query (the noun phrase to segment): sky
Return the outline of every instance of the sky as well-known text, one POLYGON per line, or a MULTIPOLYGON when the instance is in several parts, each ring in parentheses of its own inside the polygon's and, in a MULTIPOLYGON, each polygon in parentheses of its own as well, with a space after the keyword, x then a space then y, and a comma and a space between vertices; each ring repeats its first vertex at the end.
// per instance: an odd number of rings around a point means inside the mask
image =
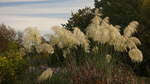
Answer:
POLYGON ((71 16, 71 12, 73 12, 75 13, 78 9, 88 7, 93 7, 94 2, 93 1, 95 0, 0 0, 0 24, 5 24, 17 30, 21 31, 28 27, 36 27, 42 31, 46 31, 51 27, 56 25, 60 25, 67 22, 67 21, 71 16))

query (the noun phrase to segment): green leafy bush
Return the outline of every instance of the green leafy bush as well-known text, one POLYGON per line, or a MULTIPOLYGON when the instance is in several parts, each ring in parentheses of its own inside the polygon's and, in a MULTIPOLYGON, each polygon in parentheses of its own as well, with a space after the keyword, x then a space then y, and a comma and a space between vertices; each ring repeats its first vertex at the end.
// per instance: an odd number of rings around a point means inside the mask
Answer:
POLYGON ((24 72, 24 70, 26 67, 26 63, 22 56, 21 57, 21 53, 12 51, 8 51, 10 52, 5 53, 4 57, 3 55, 0 55, 0 83, 3 84, 10 84, 11 81, 11 84, 15 83, 19 78, 20 80, 19 75, 24 72))

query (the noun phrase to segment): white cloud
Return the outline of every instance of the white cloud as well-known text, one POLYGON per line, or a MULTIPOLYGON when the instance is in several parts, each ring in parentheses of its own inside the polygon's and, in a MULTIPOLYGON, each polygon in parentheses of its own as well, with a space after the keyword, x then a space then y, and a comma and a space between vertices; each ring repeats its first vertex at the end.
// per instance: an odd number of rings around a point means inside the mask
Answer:
MULTIPOLYGON (((58 0, 58 2, 53 3, 47 2, 49 3, 43 3, 29 4, 15 5, 11 6, 13 5, 8 6, 8 5, 0 7, 0 23, 4 23, 12 27, 13 27, 17 30, 22 30, 26 28, 27 27, 31 26, 35 26, 39 28, 40 28, 41 31, 45 31, 49 30, 50 27, 54 25, 59 25, 67 22, 66 21, 66 20, 62 18, 56 18, 55 14, 71 14, 71 12, 75 12, 79 9, 87 7, 94 7, 94 3, 93 0, 67 0, 64 2, 62 2, 58 0), (37 17, 30 16, 17 16, 20 15, 33 15, 35 14, 39 14, 37 15, 44 14, 54 14, 52 15, 54 16, 51 16, 55 18, 42 17, 41 16, 37 17)), ((27 1, 48 1, 46 0, 0 0, 0 2, 10 2, 27 1)), ((67 18, 71 16, 66 17, 67 18)), ((48 0, 50 1, 52 0, 48 0)))
POLYGON ((58 25, 62 25, 60 24, 66 23, 66 20, 61 18, 50 18, 36 17, 19 16, 0 16, 0 23, 3 23, 12 27, 16 30, 17 30, 21 31, 28 27, 37 27, 40 31, 45 32, 49 31, 49 29, 53 26, 58 25))
POLYGON ((13 15, 16 14, 55 14, 58 13, 56 14, 61 13, 71 13, 72 10, 76 10, 80 8, 81 7, 64 7, 58 8, 60 7, 54 8, 27 8, 13 7, 1 7, 0 10, 1 11, 0 14, 3 15, 10 14, 8 15, 13 14, 13 15))
POLYGON ((59 14, 58 13, 62 14, 63 13, 67 13, 71 14, 71 11, 74 12, 78 10, 78 9, 85 8, 85 6, 87 6, 94 7, 84 3, 78 4, 79 3, 75 4, 71 4, 73 5, 68 4, 68 7, 67 4, 57 4, 60 6, 54 5, 52 3, 53 7, 49 6, 51 7, 48 6, 52 4, 50 4, 46 3, 48 4, 37 4, 27 5, 23 5, 8 7, 0 7, 0 15, 5 15, 10 14, 8 15, 13 14, 13 15, 16 14, 57 14, 55 13, 59 14))
MULTIPOLYGON (((65 0, 67 1, 64 0, 64 2, 60 1, 62 0, 57 0, 57 2, 53 3, 55 2, 38 3, 36 4, 24 4, 19 7, 53 7, 51 8, 58 7, 83 7, 87 6, 90 7, 94 7, 94 0, 65 0)), ((54 0, 48 0, 51 1, 56 1, 54 0)))
POLYGON ((48 1, 46 0, 0 0, 0 2, 23 2, 36 1, 48 1))
POLYGON ((0 13, 1 15, 14 14, 12 15, 17 14, 54 14, 58 13, 56 14, 61 13, 70 13, 71 15, 71 11, 74 12, 81 8, 85 8, 86 6, 89 7, 93 7, 93 3, 94 4, 92 0, 70 0, 63 3, 58 1, 57 3, 45 3, 29 4, 20 5, 12 6, 8 6, 0 7, 0 11, 1 11, 0 13))

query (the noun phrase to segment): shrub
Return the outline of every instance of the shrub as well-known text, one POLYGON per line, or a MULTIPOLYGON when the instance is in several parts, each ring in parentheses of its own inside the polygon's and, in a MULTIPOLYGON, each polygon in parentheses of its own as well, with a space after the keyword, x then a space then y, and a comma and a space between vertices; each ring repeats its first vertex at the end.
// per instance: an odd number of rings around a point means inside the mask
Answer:
POLYGON ((11 84, 15 84, 16 81, 20 79, 19 76, 20 75, 23 73, 25 68, 26 68, 26 64, 25 60, 24 60, 19 52, 10 51, 6 53, 5 54, 4 56, 0 55, 0 83, 3 84, 10 84, 11 81, 11 84))

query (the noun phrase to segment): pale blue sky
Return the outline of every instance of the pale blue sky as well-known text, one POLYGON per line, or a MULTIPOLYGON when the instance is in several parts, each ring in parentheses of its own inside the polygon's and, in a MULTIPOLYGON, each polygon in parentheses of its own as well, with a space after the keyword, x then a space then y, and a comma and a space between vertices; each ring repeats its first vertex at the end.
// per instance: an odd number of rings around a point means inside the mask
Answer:
POLYGON ((89 7, 93 7, 94 2, 93 1, 95 0, 0 0, 0 23, 3 23, 8 25, 16 29, 17 30, 22 30, 26 28, 27 27, 31 26, 35 26, 39 28, 41 30, 46 30, 51 27, 55 25, 59 25, 66 22, 69 17, 70 17, 71 13, 71 12, 75 12, 80 8, 89 7))

